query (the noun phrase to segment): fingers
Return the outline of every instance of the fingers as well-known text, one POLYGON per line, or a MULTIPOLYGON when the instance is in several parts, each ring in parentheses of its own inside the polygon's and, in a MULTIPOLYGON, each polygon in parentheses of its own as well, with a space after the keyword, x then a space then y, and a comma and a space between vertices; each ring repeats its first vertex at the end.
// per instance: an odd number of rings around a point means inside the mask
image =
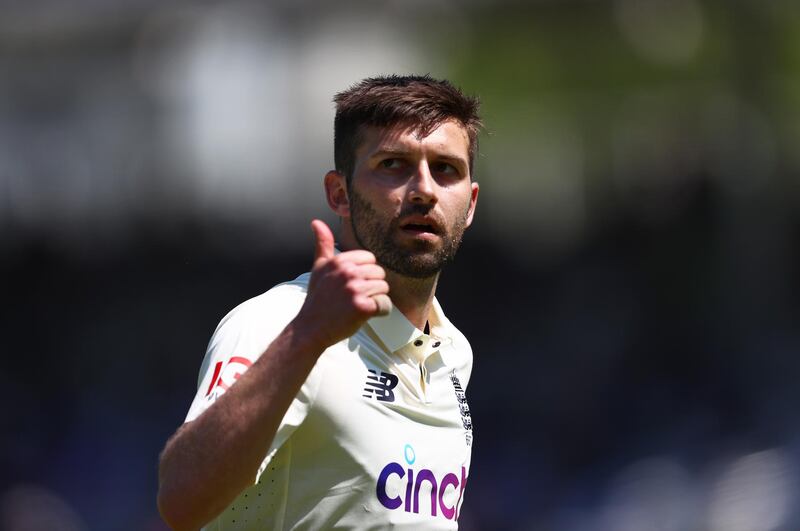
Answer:
POLYGON ((363 294, 354 300, 355 305, 362 314, 364 319, 366 319, 377 316, 384 316, 390 314, 393 306, 390 298, 386 292, 367 296, 363 294))
POLYGON ((357 275, 360 278, 368 280, 381 280, 385 279, 386 275, 384 268, 376 264, 366 264, 357 266, 354 271, 357 275))
MULTIPOLYGON (((315 251, 314 260, 315 264, 321 259, 326 262, 335 257, 335 238, 329 226, 322 220, 315 219, 311 223, 311 227, 315 237, 315 251)), ((339 260, 350 262, 359 265, 376 263, 376 259, 373 253, 365 250, 358 249, 341 253, 337 256, 339 260)))
POLYGON ((391 313, 392 309, 392 304, 391 300, 388 295, 384 294, 376 295, 371 297, 375 304, 375 314, 373 315, 385 316, 391 313))
POLYGON ((353 263, 358 265, 367 264, 376 264, 376 259, 373 253, 365 250, 353 250, 340 253, 336 258, 339 260, 353 263))
POLYGON ((350 281, 349 286, 354 295, 360 295, 370 297, 376 295, 389 293, 389 286, 387 282, 383 280, 359 280, 357 281, 350 281))
POLYGON ((372 313, 374 304, 370 299, 379 296, 387 295, 390 290, 389 284, 382 278, 376 278, 370 279, 361 277, 359 278, 353 278, 348 281, 346 285, 346 289, 349 295, 356 304, 361 312, 372 313))
POLYGON ((315 236, 315 263, 322 259, 326 261, 334 257, 334 237, 332 231, 324 221, 315 219, 310 224, 315 236))
POLYGON ((390 314, 393 306, 389 296, 389 285, 386 280, 386 271, 378 264, 374 253, 361 249, 336 253, 333 233, 326 223, 320 220, 312 220, 311 225, 315 240, 314 261, 306 301, 297 317, 315 331, 321 344, 329 345, 353 334, 368 318, 390 314))

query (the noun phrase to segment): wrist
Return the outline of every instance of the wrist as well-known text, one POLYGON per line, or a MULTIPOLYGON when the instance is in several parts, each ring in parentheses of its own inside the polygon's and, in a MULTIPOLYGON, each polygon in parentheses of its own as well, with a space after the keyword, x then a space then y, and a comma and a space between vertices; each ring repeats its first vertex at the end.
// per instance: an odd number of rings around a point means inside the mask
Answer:
POLYGON ((333 343, 323 334, 320 326, 314 322, 307 320, 301 311, 287 326, 286 330, 294 347, 295 352, 302 353, 316 359, 333 343))

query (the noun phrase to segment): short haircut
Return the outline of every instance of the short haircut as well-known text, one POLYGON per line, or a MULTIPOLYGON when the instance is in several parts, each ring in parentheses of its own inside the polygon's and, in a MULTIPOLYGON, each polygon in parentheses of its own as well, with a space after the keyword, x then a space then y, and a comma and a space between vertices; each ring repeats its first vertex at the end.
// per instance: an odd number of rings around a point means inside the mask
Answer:
POLYGON ((350 182, 355 164, 355 153, 362 140, 361 131, 362 126, 392 127, 398 125, 416 129, 423 138, 446 120, 454 119, 465 128, 469 141, 468 151, 470 171, 472 175, 474 157, 477 150, 477 139, 482 123, 478 114, 479 100, 464 93, 448 81, 435 79, 427 75, 410 75, 406 76, 390 75, 368 78, 335 95, 336 113, 334 123, 334 160, 336 168, 350 182))

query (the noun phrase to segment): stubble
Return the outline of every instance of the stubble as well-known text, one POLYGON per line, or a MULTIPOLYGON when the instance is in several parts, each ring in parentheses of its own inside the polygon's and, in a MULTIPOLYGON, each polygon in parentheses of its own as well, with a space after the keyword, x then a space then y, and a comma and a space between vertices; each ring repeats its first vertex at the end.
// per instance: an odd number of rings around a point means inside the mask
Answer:
POLYGON ((466 228, 467 212, 462 215, 448 228, 443 221, 439 235, 442 243, 436 247, 432 242, 417 240, 401 245, 397 238, 400 232, 399 220, 413 214, 428 215, 432 207, 426 205, 412 204, 402 210, 398 217, 384 220, 372 206, 357 192, 352 187, 349 194, 352 229, 356 240, 361 247, 373 253, 380 265, 402 276, 419 279, 429 278, 439 273, 445 265, 453 260, 462 240, 466 228))

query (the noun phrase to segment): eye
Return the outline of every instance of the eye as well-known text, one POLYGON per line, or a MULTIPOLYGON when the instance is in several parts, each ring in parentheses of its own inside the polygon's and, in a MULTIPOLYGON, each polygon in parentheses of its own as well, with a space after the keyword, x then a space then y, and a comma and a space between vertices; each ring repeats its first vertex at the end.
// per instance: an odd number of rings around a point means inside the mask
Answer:
POLYGON ((389 158, 382 160, 379 164, 381 168, 390 169, 398 169, 402 167, 402 160, 397 158, 389 158))
POLYGON ((431 165, 431 170, 436 173, 450 175, 457 175, 458 171, 456 167, 448 163, 444 162, 436 162, 431 165))

